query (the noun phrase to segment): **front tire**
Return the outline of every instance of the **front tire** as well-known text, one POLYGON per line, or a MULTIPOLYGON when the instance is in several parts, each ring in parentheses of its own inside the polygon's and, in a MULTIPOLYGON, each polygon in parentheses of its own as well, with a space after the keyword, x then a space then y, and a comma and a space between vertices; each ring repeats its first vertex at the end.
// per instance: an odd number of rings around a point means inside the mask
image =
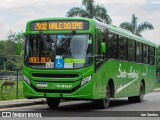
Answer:
POLYGON ((58 108, 58 107, 60 103, 60 99, 56 98, 46 98, 47 103, 49 107, 54 108, 58 108))
POLYGON ((106 91, 106 98, 104 98, 100 100, 97 101, 98 105, 99 108, 104 109, 109 107, 110 99, 110 86, 108 84, 106 91))

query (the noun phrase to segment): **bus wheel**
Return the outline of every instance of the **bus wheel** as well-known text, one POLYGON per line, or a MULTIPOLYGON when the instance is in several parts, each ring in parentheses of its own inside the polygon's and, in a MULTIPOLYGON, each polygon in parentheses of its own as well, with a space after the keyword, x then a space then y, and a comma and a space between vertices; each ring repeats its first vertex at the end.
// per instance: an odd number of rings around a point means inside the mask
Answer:
POLYGON ((145 84, 141 83, 139 96, 129 97, 128 98, 129 102, 142 102, 144 97, 144 85, 145 84))
POLYGON ((102 99, 97 101, 98 105, 99 108, 104 109, 109 107, 110 99, 110 86, 108 84, 106 92, 106 98, 102 99))
POLYGON ((60 99, 56 98, 46 98, 46 99, 48 106, 54 108, 58 108, 60 101, 60 99))
POLYGON ((136 98, 136 102, 142 102, 144 97, 144 85, 145 84, 141 83, 140 90, 140 95, 138 96, 136 96, 135 100, 136 98))

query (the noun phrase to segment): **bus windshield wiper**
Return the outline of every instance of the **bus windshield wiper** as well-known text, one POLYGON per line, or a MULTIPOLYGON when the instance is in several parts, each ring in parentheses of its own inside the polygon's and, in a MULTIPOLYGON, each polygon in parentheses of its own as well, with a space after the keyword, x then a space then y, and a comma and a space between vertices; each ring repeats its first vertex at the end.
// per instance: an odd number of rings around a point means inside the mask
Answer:
POLYGON ((44 34, 42 33, 44 32, 40 32, 40 35, 44 43, 47 48, 50 48, 50 46, 46 39, 44 34))
POLYGON ((72 39, 73 37, 76 33, 76 31, 74 29, 67 37, 64 41, 72 39))
MULTIPOLYGON (((70 43, 70 41, 76 33, 76 31, 74 30, 68 35, 67 36, 62 42, 61 45, 62 46, 66 43, 70 43)), ((67 45, 68 47, 68 44, 67 45)))

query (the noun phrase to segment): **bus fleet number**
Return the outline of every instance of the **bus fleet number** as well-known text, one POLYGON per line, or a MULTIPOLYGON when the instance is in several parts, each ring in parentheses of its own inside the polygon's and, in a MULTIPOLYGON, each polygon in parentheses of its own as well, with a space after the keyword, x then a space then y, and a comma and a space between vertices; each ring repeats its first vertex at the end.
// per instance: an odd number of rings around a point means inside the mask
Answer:
POLYGON ((47 30, 47 23, 36 23, 36 30, 47 30))

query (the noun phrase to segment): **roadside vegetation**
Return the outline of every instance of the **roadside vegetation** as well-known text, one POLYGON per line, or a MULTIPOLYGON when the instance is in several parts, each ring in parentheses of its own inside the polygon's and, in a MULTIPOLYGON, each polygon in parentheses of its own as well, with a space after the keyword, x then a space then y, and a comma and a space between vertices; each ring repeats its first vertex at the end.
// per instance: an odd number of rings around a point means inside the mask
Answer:
MULTIPOLYGON (((3 100, 10 100, 17 99, 17 92, 16 94, 17 90, 17 87, 16 89, 17 83, 16 85, 16 80, 14 81, 15 85, 14 84, 12 88, 9 84, 9 86, 3 86, 3 89, 1 88, 3 83, 3 80, 0 80, 0 101, 3 100)), ((23 85, 21 84, 23 84, 22 80, 20 80, 18 86, 18 99, 20 99, 24 98, 23 95, 23 85)))

